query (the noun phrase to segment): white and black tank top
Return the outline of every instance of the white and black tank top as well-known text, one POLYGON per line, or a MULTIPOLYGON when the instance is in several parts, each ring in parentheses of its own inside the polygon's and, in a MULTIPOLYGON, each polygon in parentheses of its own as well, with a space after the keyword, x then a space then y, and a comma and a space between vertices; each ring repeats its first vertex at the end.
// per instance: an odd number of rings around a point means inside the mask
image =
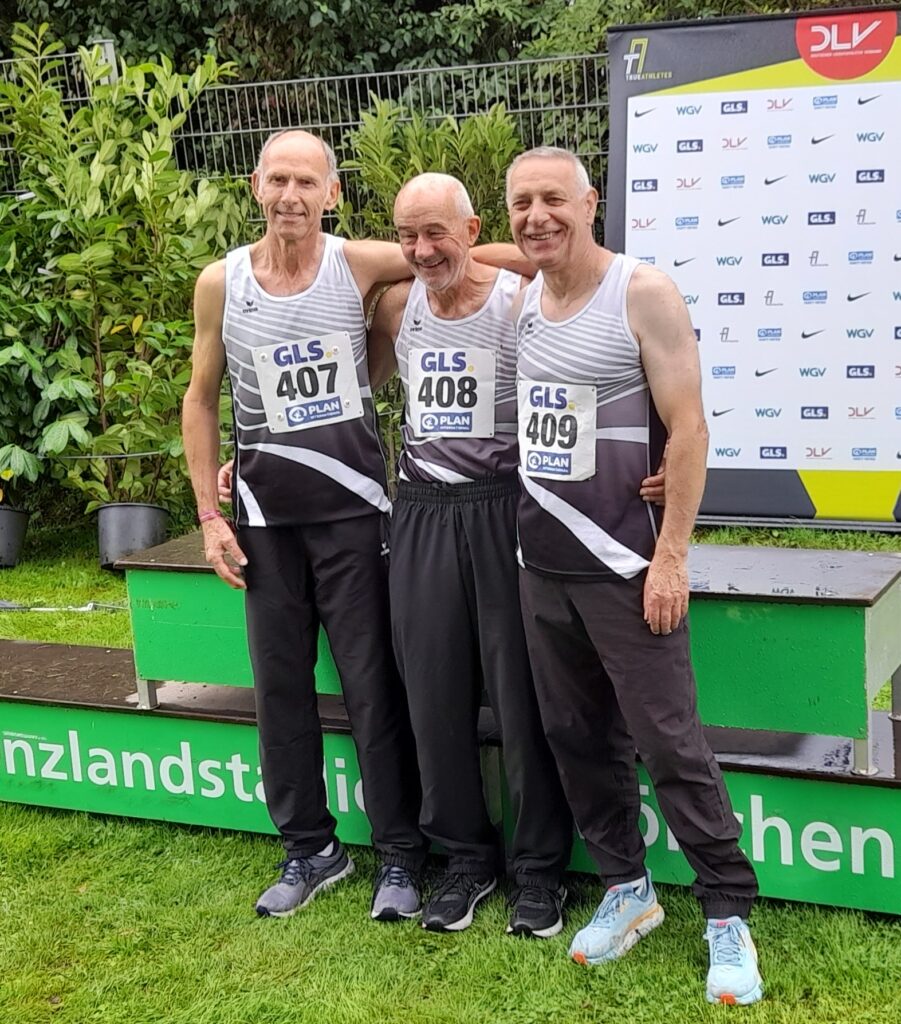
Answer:
POLYGON ((521 564, 537 573, 574 579, 632 578, 648 566, 656 544, 659 511, 639 497, 640 481, 659 466, 667 435, 653 404, 638 345, 628 323, 626 300, 628 285, 639 260, 618 253, 588 303, 578 313, 559 323, 546 320, 540 308, 544 282, 540 273, 526 290, 522 310, 517 322, 517 370, 520 381, 594 385, 596 392, 595 472, 588 480, 558 480, 532 477, 521 467, 522 495, 519 508, 518 525, 521 564))
POLYGON ((252 270, 249 245, 226 254, 226 297, 222 332, 232 390, 236 444, 234 503, 236 522, 243 526, 289 526, 326 522, 390 510, 385 465, 368 376, 365 323, 361 297, 343 252, 344 240, 325 234, 321 263, 313 283, 298 295, 273 296, 262 289, 252 270), (363 406, 363 417, 275 434, 268 427, 252 352, 254 348, 318 337, 336 332, 348 332, 363 406))
POLYGON ((502 270, 498 274, 491 292, 481 308, 466 317, 451 320, 439 318, 431 311, 425 286, 417 280, 412 285, 395 345, 398 368, 406 399, 404 419, 401 429, 403 444, 398 467, 398 479, 419 482, 465 483, 491 476, 513 474, 517 471, 515 330, 512 320, 512 303, 520 288, 520 275, 502 270), (495 354, 494 435, 489 437, 418 436, 411 415, 411 361, 424 351, 465 350, 471 348, 484 349, 495 354))

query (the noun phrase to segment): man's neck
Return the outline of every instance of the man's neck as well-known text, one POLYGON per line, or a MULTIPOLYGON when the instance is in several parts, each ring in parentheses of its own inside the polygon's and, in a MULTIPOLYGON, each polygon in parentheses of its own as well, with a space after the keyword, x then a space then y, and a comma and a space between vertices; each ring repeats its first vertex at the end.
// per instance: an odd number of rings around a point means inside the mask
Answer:
POLYGON ((315 275, 321 258, 322 244, 321 234, 316 232, 302 239, 294 239, 286 240, 271 232, 267 232, 263 237, 251 250, 252 265, 257 278, 272 285, 277 283, 287 286, 308 284, 315 275))
POLYGON ((482 307, 497 277, 498 271, 494 268, 476 263, 469 257, 460 281, 443 290, 428 290, 427 294, 430 308, 435 315, 441 319, 460 319, 472 314, 482 307))
POLYGON ((565 265, 559 268, 541 270, 545 288, 557 305, 570 305, 595 290, 609 267, 615 254, 593 242, 586 245, 583 252, 576 253, 568 259, 565 265))

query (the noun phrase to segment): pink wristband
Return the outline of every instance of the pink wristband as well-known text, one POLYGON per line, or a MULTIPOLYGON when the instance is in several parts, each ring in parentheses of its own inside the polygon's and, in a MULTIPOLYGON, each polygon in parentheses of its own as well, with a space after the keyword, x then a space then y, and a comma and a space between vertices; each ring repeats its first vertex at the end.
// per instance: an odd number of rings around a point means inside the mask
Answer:
POLYGON ((205 523, 217 518, 226 518, 220 510, 208 510, 198 514, 198 522, 201 524, 205 523))

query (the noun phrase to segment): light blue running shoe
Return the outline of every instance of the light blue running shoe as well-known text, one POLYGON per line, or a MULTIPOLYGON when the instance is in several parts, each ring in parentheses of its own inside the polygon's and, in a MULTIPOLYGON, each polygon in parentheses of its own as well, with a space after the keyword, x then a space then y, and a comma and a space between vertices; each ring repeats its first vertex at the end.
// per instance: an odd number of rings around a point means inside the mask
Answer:
POLYGON ((617 885, 609 888, 589 924, 575 934, 569 952, 571 959, 582 965, 596 965, 622 957, 643 937, 664 921, 665 914, 658 901, 649 875, 638 882, 617 885))
POLYGON ((760 1000, 763 995, 763 987, 757 961, 757 952, 746 923, 738 915, 723 919, 708 919, 705 937, 709 944, 709 955, 710 965, 707 977, 706 994, 708 1002, 732 1005, 749 1005, 760 1000))

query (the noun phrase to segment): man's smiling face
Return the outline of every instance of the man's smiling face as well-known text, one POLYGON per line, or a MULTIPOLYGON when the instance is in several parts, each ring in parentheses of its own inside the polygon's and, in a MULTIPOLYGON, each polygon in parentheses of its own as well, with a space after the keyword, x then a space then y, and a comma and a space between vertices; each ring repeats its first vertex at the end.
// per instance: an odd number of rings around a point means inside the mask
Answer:
POLYGON ((594 189, 585 190, 578 179, 577 168, 565 157, 535 157, 522 160, 511 173, 508 196, 508 207, 514 240, 529 260, 541 269, 552 269, 564 265, 573 253, 581 252, 592 237, 592 228, 597 202, 597 194, 594 189))
POLYGON ((266 150, 260 168, 252 175, 252 188, 266 219, 268 229, 284 240, 297 240, 320 231, 322 212, 335 206, 340 188, 336 181, 329 181, 329 166, 321 141, 304 132, 292 132, 274 140, 266 150))

